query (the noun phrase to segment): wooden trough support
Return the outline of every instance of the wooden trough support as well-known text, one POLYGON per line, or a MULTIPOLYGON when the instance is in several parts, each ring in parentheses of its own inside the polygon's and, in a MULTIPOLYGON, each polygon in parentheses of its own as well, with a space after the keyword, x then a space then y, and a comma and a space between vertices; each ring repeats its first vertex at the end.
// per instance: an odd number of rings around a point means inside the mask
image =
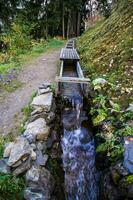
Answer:
POLYGON ((61 64, 60 72, 59 76, 56 77, 57 89, 57 94, 60 93, 60 87, 61 83, 73 83, 80 84, 82 91, 84 96, 86 96, 88 92, 88 87, 90 80, 89 78, 84 78, 84 76, 79 62, 80 58, 75 48, 73 48, 74 44, 74 40, 71 41, 70 40, 66 46, 68 45, 69 47, 72 46, 71 48, 62 48, 60 56, 61 64), (76 64, 76 70, 78 77, 63 77, 64 63, 65 62, 67 61, 74 61, 76 64))

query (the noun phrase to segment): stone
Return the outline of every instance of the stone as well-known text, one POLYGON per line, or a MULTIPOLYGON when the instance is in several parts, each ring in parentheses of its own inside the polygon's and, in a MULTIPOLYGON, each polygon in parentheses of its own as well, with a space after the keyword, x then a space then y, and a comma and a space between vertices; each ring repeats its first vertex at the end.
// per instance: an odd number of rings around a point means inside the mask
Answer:
POLYGON ((7 161, 5 159, 1 159, 0 162, 0 173, 10 173, 10 168, 11 167, 7 166, 7 161))
POLYGON ((50 127, 46 126, 44 129, 44 131, 37 134, 37 140, 46 141, 48 138, 50 131, 50 127))
POLYGON ((37 119, 36 121, 32 122, 27 125, 26 130, 24 133, 24 135, 29 141, 31 143, 36 141, 36 139, 39 140, 47 140, 47 138, 49 134, 49 127, 46 126, 46 123, 44 119, 42 118, 37 119))
POLYGON ((36 144, 32 143, 31 145, 30 143, 31 148, 34 150, 36 150, 37 147, 36 144))
POLYGON ((28 170, 26 174, 26 181, 29 182, 38 182, 39 181, 40 173, 40 168, 38 167, 32 166, 31 169, 28 170))
POLYGON ((46 120, 47 124, 49 124, 53 122, 55 118, 55 113, 54 112, 50 112, 47 117, 46 120))
POLYGON ((124 167, 131 173, 133 173, 133 136, 128 136, 130 137, 125 137, 124 140, 125 141, 124 148, 124 167))
POLYGON ((107 82, 105 79, 101 78, 97 78, 93 80, 92 83, 94 86, 97 85, 102 84, 100 85, 105 85, 107 82))
POLYGON ((44 195, 41 190, 37 189, 39 190, 35 189, 30 188, 32 187, 27 187, 24 191, 24 199, 27 200, 46 200, 45 196, 44 195))
POLYGON ((123 192, 127 198, 128 200, 128 198, 132 198, 133 196, 133 175, 128 175, 130 176, 127 176, 120 180, 119 187, 119 188, 122 194, 123 192))
POLYGON ((34 107, 33 108, 37 109, 36 108, 40 107, 44 109, 44 111, 49 112, 51 109, 53 97, 53 93, 51 92, 49 93, 43 94, 38 96, 34 98, 32 104, 30 104, 34 107))
POLYGON ((36 109, 32 112, 31 111, 31 116, 42 113, 43 112, 43 108, 40 108, 40 107, 36 109))
POLYGON ((47 148, 46 143, 47 142, 42 141, 38 141, 37 144, 37 149, 43 152, 45 152, 47 148))
POLYGON ((133 103, 129 104, 129 106, 126 110, 126 111, 130 111, 133 112, 133 103))
POLYGON ((37 157, 35 162, 36 164, 41 166, 45 166, 48 159, 48 155, 46 154, 44 154, 43 156, 42 151, 36 151, 36 153, 37 157))
POLYGON ((116 172, 121 176, 127 176, 129 173, 123 165, 123 163, 121 162, 119 162, 114 165, 116 166, 110 167, 110 169, 111 174, 114 172, 112 171, 116 172))
POLYGON ((20 137, 18 138, 14 141, 13 148, 11 150, 9 159, 7 164, 9 165, 7 166, 16 167, 20 165, 21 163, 20 161, 24 159, 27 159, 29 157, 30 153, 30 146, 27 140, 28 139, 22 138, 24 137, 20 137), (17 166, 16 165, 17 162, 17 166))
POLYGON ((31 169, 28 170, 26 174, 26 178, 27 186, 32 188, 33 189, 37 189, 39 188, 40 190, 45 192, 45 195, 50 197, 51 192, 52 193, 54 186, 54 180, 52 176, 48 170, 43 167, 39 166, 32 166, 31 169))
POLYGON ((11 142, 7 144, 6 145, 3 156, 4 158, 8 158, 10 155, 11 149, 13 148, 13 144, 15 143, 11 142))
POLYGON ((22 162, 22 164, 15 169, 14 169, 12 173, 13 173, 14 176, 17 176, 25 172, 30 169, 31 165, 31 158, 27 159, 26 161, 22 162))
POLYGON ((32 160, 36 160, 37 156, 35 152, 34 152, 32 148, 31 153, 31 158, 32 160))
POLYGON ((41 87, 38 91, 38 93, 39 95, 51 92, 53 91, 48 87, 45 89, 46 88, 41 89, 41 87))

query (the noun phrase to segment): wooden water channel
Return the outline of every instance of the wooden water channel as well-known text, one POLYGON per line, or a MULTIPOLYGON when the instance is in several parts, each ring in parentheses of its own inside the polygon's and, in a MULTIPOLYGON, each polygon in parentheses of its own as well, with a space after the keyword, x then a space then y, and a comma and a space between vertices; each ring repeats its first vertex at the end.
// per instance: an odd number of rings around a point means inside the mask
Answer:
POLYGON ((75 47, 75 41, 76 40, 72 39, 70 40, 69 40, 65 47, 61 49, 60 57, 61 63, 60 72, 59 76, 56 77, 57 87, 57 93, 63 95, 61 92, 62 83, 72 83, 79 84, 83 94, 85 96, 87 95, 88 85, 90 81, 90 79, 89 78, 85 78, 82 71, 79 61, 80 61, 80 57, 75 47), (71 76, 70 75, 68 76, 64 75, 64 70, 65 72, 70 64, 74 69, 75 73, 75 75, 71 76))

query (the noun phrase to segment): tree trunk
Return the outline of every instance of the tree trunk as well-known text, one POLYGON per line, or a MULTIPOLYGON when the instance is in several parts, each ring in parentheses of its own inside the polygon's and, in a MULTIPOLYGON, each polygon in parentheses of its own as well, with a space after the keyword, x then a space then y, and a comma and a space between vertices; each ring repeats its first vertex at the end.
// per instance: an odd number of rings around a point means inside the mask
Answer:
POLYGON ((62 10, 62 36, 64 40, 65 38, 65 18, 64 7, 64 3, 63 1, 62 10))
POLYGON ((67 29, 67 40, 69 38, 70 28, 70 24, 71 12, 69 10, 68 14, 68 18, 67 29))
POLYGON ((81 35, 80 34, 80 28, 81 16, 79 11, 78 13, 77 26, 77 36, 81 35))

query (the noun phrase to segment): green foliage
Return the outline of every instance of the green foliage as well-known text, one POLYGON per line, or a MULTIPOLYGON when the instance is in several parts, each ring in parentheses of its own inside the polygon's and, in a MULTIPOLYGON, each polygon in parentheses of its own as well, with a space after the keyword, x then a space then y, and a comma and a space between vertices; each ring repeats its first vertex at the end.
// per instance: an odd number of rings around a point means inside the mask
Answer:
MULTIPOLYGON (((94 79, 98 77, 104 78, 115 86, 115 91, 111 91, 109 88, 108 94, 110 92, 108 95, 112 97, 118 101, 116 103, 126 107, 129 103, 133 101, 132 94, 133 89, 132 84, 132 49, 133 21, 132 17, 133 13, 132 7, 131 9, 132 1, 130 0, 124 0, 118 2, 118 8, 113 11, 111 16, 106 20, 102 20, 96 23, 96 25, 86 31, 78 40, 78 44, 83 68, 87 77, 94 79)), ((97 85, 94 87, 101 87, 101 85, 97 85)))
POLYGON ((23 198, 23 190, 25 185, 24 178, 18 178, 13 176, 9 174, 6 174, 0 173, 0 199, 3 200, 22 200, 23 198))
POLYGON ((122 185, 126 186, 129 185, 133 184, 133 175, 128 175, 130 176, 126 176, 122 181, 122 185))

